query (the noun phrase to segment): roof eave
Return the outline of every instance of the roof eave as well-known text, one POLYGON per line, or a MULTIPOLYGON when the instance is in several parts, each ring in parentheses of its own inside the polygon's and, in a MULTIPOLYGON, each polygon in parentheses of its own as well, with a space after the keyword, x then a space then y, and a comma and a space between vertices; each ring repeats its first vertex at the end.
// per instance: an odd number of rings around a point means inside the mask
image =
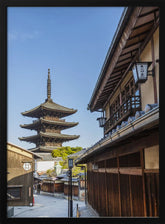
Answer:
POLYGON ((121 34, 124 28, 128 22, 128 18, 131 14, 133 11, 133 7, 125 7, 125 8, 120 19, 117 29, 115 33, 112 41, 103 64, 100 74, 97 81, 92 95, 90 101, 88 105, 88 110, 91 110, 89 111, 94 112, 95 110, 93 103, 94 100, 96 96, 98 90, 104 77, 105 73, 105 72, 110 61, 114 53, 116 46, 118 42, 121 37, 121 34))

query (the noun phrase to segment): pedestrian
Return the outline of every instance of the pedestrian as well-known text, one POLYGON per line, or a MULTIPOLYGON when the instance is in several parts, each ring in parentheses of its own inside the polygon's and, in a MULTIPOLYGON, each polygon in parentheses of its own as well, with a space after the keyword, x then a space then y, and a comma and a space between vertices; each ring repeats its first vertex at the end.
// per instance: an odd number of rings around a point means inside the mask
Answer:
POLYGON ((39 183, 37 186, 37 193, 40 194, 41 187, 39 183))

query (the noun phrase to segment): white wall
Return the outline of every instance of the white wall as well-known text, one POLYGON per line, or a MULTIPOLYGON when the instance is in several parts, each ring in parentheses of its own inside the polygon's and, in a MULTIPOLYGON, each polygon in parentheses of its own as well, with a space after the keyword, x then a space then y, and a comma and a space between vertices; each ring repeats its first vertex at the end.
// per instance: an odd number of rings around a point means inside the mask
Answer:
POLYGON ((49 169, 54 169, 54 161, 37 161, 37 166, 36 164, 37 172, 42 171, 47 171, 49 169))

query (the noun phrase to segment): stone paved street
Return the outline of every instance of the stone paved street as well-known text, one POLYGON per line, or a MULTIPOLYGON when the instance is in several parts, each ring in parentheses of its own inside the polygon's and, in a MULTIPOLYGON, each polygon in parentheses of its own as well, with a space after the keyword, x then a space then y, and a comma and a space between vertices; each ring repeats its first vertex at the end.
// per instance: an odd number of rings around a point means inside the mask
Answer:
MULTIPOLYGON (((66 199, 57 198, 50 195, 40 195, 34 194, 34 199, 35 201, 34 206, 24 206, 14 207, 14 215, 13 217, 55 217, 68 217, 68 200, 66 199)), ((76 217, 76 207, 78 203, 78 207, 80 208, 85 206, 85 203, 81 201, 74 201, 73 199, 73 217, 76 217)))

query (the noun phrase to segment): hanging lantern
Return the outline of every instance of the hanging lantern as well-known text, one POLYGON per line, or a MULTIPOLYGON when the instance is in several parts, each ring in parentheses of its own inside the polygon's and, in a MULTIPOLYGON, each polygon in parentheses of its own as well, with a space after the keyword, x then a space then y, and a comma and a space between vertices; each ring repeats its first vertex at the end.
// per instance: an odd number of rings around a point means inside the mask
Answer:
POLYGON ((69 158, 68 161, 69 170, 70 169, 74 168, 73 167, 73 159, 69 158))
POLYGON ((152 62, 136 62, 133 67, 132 70, 134 78, 135 84, 142 83, 146 82, 148 74, 148 68, 152 62))
POLYGON ((104 127, 106 118, 104 117, 101 117, 99 118, 96 119, 99 121, 99 127, 104 127))

